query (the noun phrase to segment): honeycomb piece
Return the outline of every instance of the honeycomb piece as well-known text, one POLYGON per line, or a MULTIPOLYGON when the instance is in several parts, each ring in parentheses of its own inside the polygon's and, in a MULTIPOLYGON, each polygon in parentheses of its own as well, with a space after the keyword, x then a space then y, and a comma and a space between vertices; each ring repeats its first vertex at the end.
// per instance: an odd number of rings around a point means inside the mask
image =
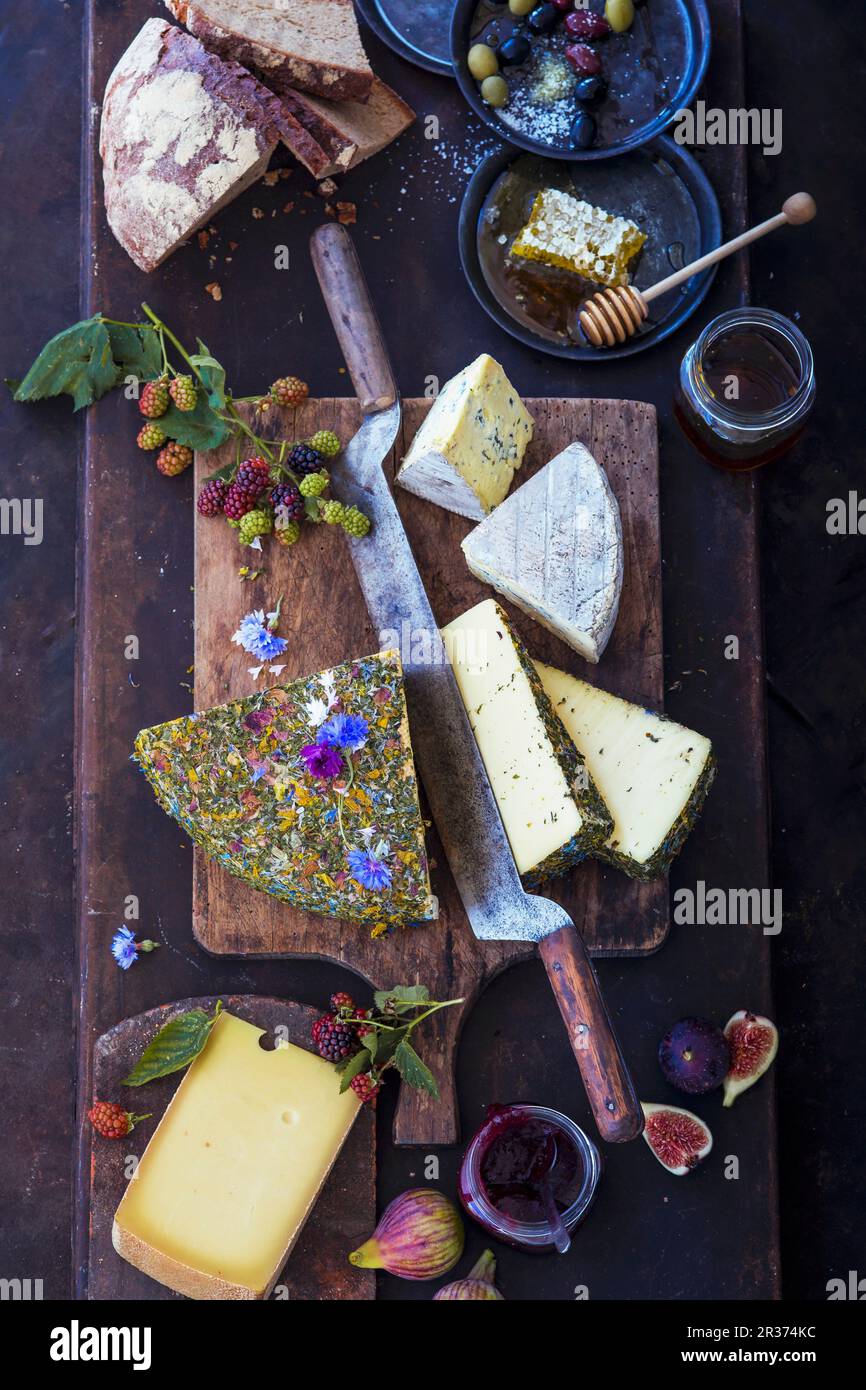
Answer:
POLYGON ((557 189, 544 189, 537 194, 527 223, 510 248, 513 255, 566 269, 605 286, 617 286, 628 283, 628 264, 646 242, 646 236, 633 221, 607 212, 557 189))

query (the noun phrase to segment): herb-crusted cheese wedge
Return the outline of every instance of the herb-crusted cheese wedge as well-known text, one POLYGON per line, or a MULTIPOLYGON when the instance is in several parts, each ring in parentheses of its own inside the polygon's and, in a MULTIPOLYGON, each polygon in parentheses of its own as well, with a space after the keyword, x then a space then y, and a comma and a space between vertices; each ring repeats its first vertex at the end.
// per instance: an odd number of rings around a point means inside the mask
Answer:
POLYGON ((533 420, 499 364, 484 353, 444 385, 404 459, 396 481, 402 488, 463 516, 480 520, 505 498, 533 434, 533 420))
POLYGON ((443 639, 496 800, 518 869, 527 888, 569 870, 608 835, 613 824, 576 748, 556 717, 528 655, 495 600, 486 600, 450 623, 443 631, 443 639))
POLYGON ((161 805, 211 857, 240 879, 301 909, 372 924, 375 935, 394 923, 434 919, 437 901, 431 894, 399 654, 390 650, 141 732, 133 754, 151 783, 161 805))
POLYGON ((588 661, 597 663, 608 642, 617 617, 623 578, 623 542, 619 507, 603 469, 581 443, 572 443, 511 495, 464 539, 461 545, 470 570, 575 649, 588 661))
POLYGON ((612 832, 592 853, 637 879, 648 880, 664 876, 697 819, 716 770, 709 739, 660 715, 598 689, 558 669, 535 662, 542 684, 563 726, 586 761, 587 768, 614 820, 612 832))

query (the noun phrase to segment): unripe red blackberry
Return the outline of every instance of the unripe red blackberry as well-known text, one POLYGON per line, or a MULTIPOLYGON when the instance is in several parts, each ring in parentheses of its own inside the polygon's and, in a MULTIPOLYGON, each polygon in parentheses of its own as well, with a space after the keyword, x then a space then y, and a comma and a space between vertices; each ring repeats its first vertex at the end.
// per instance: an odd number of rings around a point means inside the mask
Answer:
POLYGON ((221 479, 212 479, 204 484, 199 493, 197 501, 197 509, 202 516, 213 516, 223 512, 228 491, 228 484, 221 479))
POLYGON ((308 385, 293 375, 275 380, 270 389, 270 395, 275 402, 285 407, 297 407, 307 398, 309 391, 308 385))
POLYGON ((359 1073, 350 1082, 351 1088, 361 1102, 375 1107, 376 1100, 381 1087, 381 1082, 375 1081, 370 1073, 359 1073))
POLYGON ((198 397, 196 387, 191 376, 187 375, 178 375, 173 378, 169 386, 169 393, 177 409, 183 412, 189 412, 195 409, 198 397))
POLYGON ((252 501, 256 501, 271 483, 270 466, 267 460, 260 455, 243 461, 238 468, 232 486, 252 501))
POLYGON ((345 992, 339 992, 332 995, 330 999, 330 1007, 335 1013, 342 1008, 353 1011, 355 1010, 355 1003, 351 996, 345 992))
POLYGON ((316 1046, 319 1055, 325 1059, 335 1063, 353 1055, 359 1048, 358 1038, 354 1028, 334 1018, 329 1018, 319 1030, 316 1046))
POLYGON ((156 419, 165 414, 169 403, 169 391, 166 378, 162 377, 157 380, 145 383, 142 388, 139 400, 139 410, 142 415, 149 419, 156 419))
POLYGON ((193 463, 193 450, 174 441, 170 441, 157 455, 156 464, 158 470, 166 476, 172 477, 177 476, 193 463))

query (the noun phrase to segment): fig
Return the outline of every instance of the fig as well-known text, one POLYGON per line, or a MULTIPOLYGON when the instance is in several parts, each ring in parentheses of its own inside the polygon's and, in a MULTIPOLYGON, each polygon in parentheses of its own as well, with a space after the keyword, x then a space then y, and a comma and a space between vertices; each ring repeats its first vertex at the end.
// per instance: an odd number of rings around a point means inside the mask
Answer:
POLYGON ((770 1019, 741 1009, 730 1018, 724 1030, 730 1053, 730 1064, 724 1080, 724 1107, 730 1107, 738 1095, 753 1085, 768 1069, 774 1060, 778 1050, 778 1031, 770 1019))
POLYGON ((503 1296, 494 1285, 496 1262, 492 1251, 488 1249, 484 1252, 465 1278, 452 1282, 438 1290, 432 1301, 504 1301, 503 1296))
POLYGON ((348 1257, 353 1265, 364 1268, 381 1268, 401 1278, 419 1280, 439 1278, 453 1268, 461 1257, 464 1245, 464 1229, 460 1215, 454 1203, 438 1190, 430 1189, 410 1189, 393 1200, 384 1211, 372 1236, 348 1257))
POLYGON ((652 1151, 662 1165, 674 1175, 683 1176, 690 1172, 709 1154, 713 1142, 711 1132, 701 1119, 685 1109, 656 1103, 641 1103, 645 1119, 644 1137, 652 1151))
POLYGON ((659 1063, 665 1079, 674 1087, 688 1094, 703 1094, 720 1086, 728 1072, 731 1060, 729 1046, 724 1033, 715 1024, 700 1018, 685 1018, 674 1024, 663 1037, 659 1046, 659 1063))

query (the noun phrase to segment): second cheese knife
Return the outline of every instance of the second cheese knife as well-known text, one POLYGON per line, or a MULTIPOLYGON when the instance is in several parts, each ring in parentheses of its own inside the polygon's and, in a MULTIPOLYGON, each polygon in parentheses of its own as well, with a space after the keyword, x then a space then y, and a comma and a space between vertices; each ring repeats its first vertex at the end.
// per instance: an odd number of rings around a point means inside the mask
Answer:
POLYGON ((344 451, 340 480, 340 496, 363 510, 373 523, 368 538, 348 538, 352 559, 370 616, 379 630, 423 632, 429 636, 428 661, 403 663, 412 743, 431 812, 472 929, 479 939, 536 941, 564 1021, 599 1132, 606 1141, 623 1143, 641 1134, 643 1114, 582 939, 562 906, 524 890, 452 670, 446 658, 436 622, 382 466, 395 442, 400 422, 399 397, 380 330, 352 242, 343 226, 325 225, 310 239, 313 262, 332 322, 366 419, 344 451))

